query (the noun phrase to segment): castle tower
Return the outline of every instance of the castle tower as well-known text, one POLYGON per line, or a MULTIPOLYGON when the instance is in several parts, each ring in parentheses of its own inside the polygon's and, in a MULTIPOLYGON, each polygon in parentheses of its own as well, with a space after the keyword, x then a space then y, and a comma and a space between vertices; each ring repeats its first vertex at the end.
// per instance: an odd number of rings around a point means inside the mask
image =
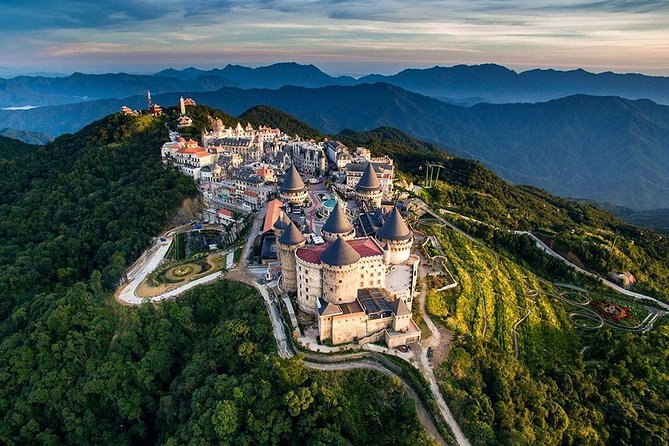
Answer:
MULTIPOLYGON (((278 217, 273 226, 275 236, 277 240, 280 238, 291 221, 283 210, 282 210, 279 217, 278 217)), ((280 252, 280 248, 277 252, 277 260, 281 261, 280 252)))
POLYGON ((382 188, 377 175, 371 162, 369 162, 361 178, 356 186, 356 197, 362 201, 366 202, 373 208, 377 209, 381 207, 382 188))
POLYGON ((408 260, 413 242, 413 234, 402 217, 397 207, 394 207, 385 217, 384 222, 380 229, 377 231, 376 236, 384 250, 384 261, 389 264, 399 264, 408 260))
POLYGON ((282 199, 296 205, 302 205, 307 198, 308 191, 294 164, 293 164, 287 173, 280 188, 280 195, 282 199))
POLYGON ((280 254, 282 274, 282 287, 285 292, 297 293, 297 282, 296 267, 295 250, 300 247, 306 245, 306 239, 296 225, 291 221, 286 228, 278 241, 280 254))
POLYGON ((347 240, 353 239, 355 235, 355 231, 339 202, 338 201, 322 229, 321 236, 328 242, 334 242, 338 237, 347 240))
POLYGON ((357 263, 361 258, 357 251, 352 248, 347 241, 342 238, 337 238, 320 256, 321 263, 323 267, 323 297, 325 301, 337 304, 354 302, 357 298, 357 294, 360 287, 359 269, 357 263))

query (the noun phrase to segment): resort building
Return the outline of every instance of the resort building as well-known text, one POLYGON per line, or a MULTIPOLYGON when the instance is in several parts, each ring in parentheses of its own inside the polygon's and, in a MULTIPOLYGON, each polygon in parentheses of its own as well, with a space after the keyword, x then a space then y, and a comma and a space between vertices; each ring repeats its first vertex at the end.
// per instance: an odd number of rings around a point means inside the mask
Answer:
MULTIPOLYGON (((338 203, 323 228, 322 235, 328 243, 316 245, 307 245, 306 240, 293 223, 289 223, 279 239, 283 290, 296 293, 299 310, 317 317, 321 342, 330 341, 335 344, 350 342, 370 343, 384 338, 389 347, 420 341, 420 330, 411 318, 411 307, 417 277, 418 257, 410 254, 413 235, 397 210, 393 209, 384 222, 381 240, 371 237, 354 238, 354 230, 342 207, 338 203), (404 242, 401 246, 390 245, 398 241, 404 242)), ((280 216, 275 223, 275 228, 281 228, 285 224, 280 216)))
POLYGON ((355 186, 356 196, 357 199, 365 203, 373 209, 380 209, 383 192, 382 191, 381 185, 374 169, 371 163, 368 163, 361 177, 355 186))
POLYGON ((307 199, 308 195, 308 191, 294 164, 288 170, 280 188, 280 195, 283 200, 295 205, 302 205, 307 199))

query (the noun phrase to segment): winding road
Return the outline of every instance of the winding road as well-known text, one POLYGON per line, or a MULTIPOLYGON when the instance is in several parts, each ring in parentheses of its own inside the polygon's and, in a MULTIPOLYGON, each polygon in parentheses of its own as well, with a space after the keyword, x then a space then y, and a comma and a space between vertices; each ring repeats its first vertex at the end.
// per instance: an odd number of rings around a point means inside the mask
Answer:
POLYGON ((604 285, 620 293, 639 300, 649 301, 662 308, 669 311, 669 305, 652 297, 639 293, 628 290, 608 280, 603 278, 598 275, 588 271, 571 262, 553 250, 536 236, 530 232, 526 231, 512 231, 518 235, 527 235, 534 240, 538 248, 542 250, 547 254, 560 260, 564 263, 576 270, 590 277, 596 278, 604 285))

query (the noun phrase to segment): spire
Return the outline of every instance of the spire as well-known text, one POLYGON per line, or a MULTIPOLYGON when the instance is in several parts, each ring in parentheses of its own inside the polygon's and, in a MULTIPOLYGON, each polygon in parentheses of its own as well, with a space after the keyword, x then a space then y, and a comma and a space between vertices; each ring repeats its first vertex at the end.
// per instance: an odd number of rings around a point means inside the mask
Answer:
POLYGON ((287 173, 280 188, 280 192, 285 193, 296 192, 300 192, 305 189, 305 185, 293 163, 290 170, 287 173))
POLYGON ((275 229, 282 230, 286 228, 288 228, 287 227, 291 221, 290 220, 287 216, 284 211, 281 211, 280 215, 275 222, 273 226, 275 229))
POLYGON ((328 232, 332 234, 346 234, 352 231, 353 227, 348 219, 345 214, 339 202, 338 201, 333 210, 321 230, 328 232))
POLYGON ((413 233, 409 228, 400 213, 396 206, 388 213, 384 219, 385 220, 383 224, 376 234, 377 239, 382 240, 393 240, 397 241, 409 239, 413 237, 413 233))
POLYGON ((361 178, 356 186, 356 190, 362 192, 376 190, 380 190, 381 188, 380 182, 371 162, 369 162, 366 167, 364 172, 361 178))
POLYGON ((288 225, 284 232, 279 239, 279 243, 285 245, 292 245, 290 246, 298 245, 306 241, 306 239, 296 225, 291 221, 288 225))
POLYGON ((342 238, 338 238, 321 254, 320 258, 321 262, 333 266, 344 266, 353 264, 360 260, 360 256, 357 251, 352 248, 347 241, 342 238))

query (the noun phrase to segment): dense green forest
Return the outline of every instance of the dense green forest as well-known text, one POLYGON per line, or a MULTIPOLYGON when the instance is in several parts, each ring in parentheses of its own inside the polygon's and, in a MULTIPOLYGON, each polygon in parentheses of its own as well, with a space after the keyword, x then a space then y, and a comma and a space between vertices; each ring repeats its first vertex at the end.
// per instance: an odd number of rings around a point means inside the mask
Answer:
POLYGON ((0 163, 4 160, 10 159, 15 157, 19 157, 24 155, 31 151, 35 150, 38 147, 35 145, 27 144, 16 139, 0 135, 0 163))
MULTIPOLYGON (((193 181, 161 166, 158 150, 166 137, 165 124, 172 110, 164 118, 111 116, 13 160, 3 160, 0 177, 0 299, 2 315, 0 329, 0 442, 4 444, 361 444, 429 444, 416 417, 415 407, 397 382, 373 372, 319 373, 306 371, 299 360, 283 361, 275 354, 269 321, 260 297, 246 286, 225 282, 191 291, 175 302, 127 308, 115 302, 111 294, 128 265, 166 225, 182 199, 196 192, 193 181)), ((200 124, 205 125, 206 111, 194 112, 200 124)))
MULTIPOLYGON (((374 372, 318 373, 306 370, 299 360, 283 361, 277 357, 266 312, 259 297, 248 287, 226 281, 191 291, 173 302, 135 307, 120 306, 110 295, 127 266, 167 224, 184 197, 195 194, 194 182, 159 164, 159 148, 166 138, 165 122, 172 122, 177 110, 169 108, 164 118, 110 116, 73 135, 64 135, 49 145, 0 159, 0 266, 0 444, 428 444, 411 403, 396 382, 374 372)), ((445 398, 473 444, 612 445, 669 445, 669 326, 662 320, 649 334, 575 330, 563 305, 551 298, 555 286, 541 279, 575 281, 584 280, 536 251, 527 238, 514 236, 503 229, 531 229, 553 239, 558 249, 572 251, 588 268, 602 273, 613 267, 628 268, 641 279, 640 288, 666 298, 669 265, 667 239, 652 231, 635 228, 590 205, 557 198, 535 188, 510 186, 477 162, 459 159, 390 128, 361 133, 345 132, 336 137, 351 146, 364 145, 396 159, 403 180, 421 183, 425 161, 442 163, 442 183, 418 193, 432 205, 478 219, 483 223, 453 218, 454 222, 483 240, 476 244, 452 231, 428 224, 446 251, 448 264, 461 285, 456 290, 428 293, 427 311, 456 335, 448 359, 435 371, 445 398), (514 354, 513 325, 530 309, 532 313, 519 328, 518 358, 514 354)), ((199 137, 211 113, 232 126, 238 119, 200 105, 188 110, 195 123, 188 136, 199 137)), ((297 120, 261 107, 253 112, 264 121, 250 123, 302 128, 297 120)))

